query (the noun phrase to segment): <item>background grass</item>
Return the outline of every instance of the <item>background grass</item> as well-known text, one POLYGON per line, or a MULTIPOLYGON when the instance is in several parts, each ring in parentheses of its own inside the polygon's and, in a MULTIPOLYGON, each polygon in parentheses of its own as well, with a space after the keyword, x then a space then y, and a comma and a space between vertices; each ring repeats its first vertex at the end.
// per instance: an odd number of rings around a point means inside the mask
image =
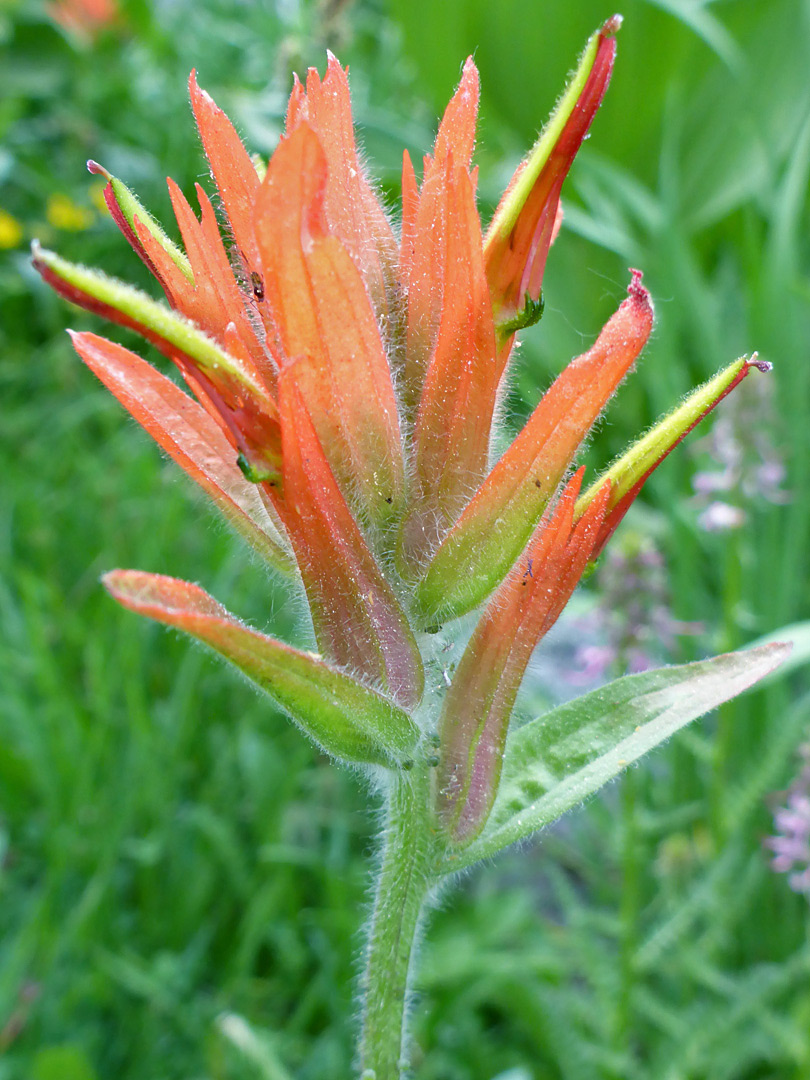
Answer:
MULTIPOLYGON (((0 1080, 322 1079, 348 1075, 352 1038, 352 989, 374 816, 357 781, 318 757, 280 715, 201 651, 111 605, 97 579, 110 566, 134 566, 197 580, 239 613, 291 640, 300 634, 295 599, 253 562, 72 355, 62 328, 97 325, 44 291, 29 269, 24 245, 35 234, 64 253, 145 285, 147 276, 95 204, 84 160, 94 156, 128 182, 168 222, 167 170, 187 189, 205 173, 183 85, 192 65, 258 152, 273 150, 292 72, 319 63, 328 44, 348 63, 368 158, 394 201, 402 146, 423 153, 466 54, 474 50, 482 73, 481 195, 490 206, 552 104, 586 36, 612 11, 600 3, 393 0, 349 3, 124 0, 120 22, 92 40, 65 33, 35 0, 0 6, 0 205, 22 224, 23 240, 0 260, 0 487, 0 1080), (81 212, 71 232, 47 200, 64 194, 81 212)), ((737 427, 742 446, 766 437, 787 468, 784 503, 737 494, 747 524, 730 534, 702 531, 690 483, 708 451, 685 447, 658 472, 618 544, 654 543, 663 556, 674 618, 703 623, 703 634, 652 643, 661 661, 727 649, 808 615, 810 300, 807 187, 810 164, 810 5, 805 0, 627 1, 615 81, 567 187, 567 225, 549 260, 546 316, 522 346, 509 404, 515 426, 566 359, 590 340, 624 293, 628 264, 641 266, 658 305, 658 328, 639 370, 621 391, 587 456, 597 466, 716 367, 755 347, 777 367, 737 427)), ((800 672, 702 722, 528 848, 469 876, 431 922, 416 1006, 418 1076, 427 1080, 806 1080, 810 1075, 810 927, 807 903, 770 872, 761 841, 770 828, 769 793, 788 784, 810 721, 808 686, 800 672)), ((530 687, 533 704, 562 691, 539 662, 530 687)), ((576 610, 550 646, 569 658, 576 610)), ((606 586, 597 573, 578 603, 593 606, 606 586)))

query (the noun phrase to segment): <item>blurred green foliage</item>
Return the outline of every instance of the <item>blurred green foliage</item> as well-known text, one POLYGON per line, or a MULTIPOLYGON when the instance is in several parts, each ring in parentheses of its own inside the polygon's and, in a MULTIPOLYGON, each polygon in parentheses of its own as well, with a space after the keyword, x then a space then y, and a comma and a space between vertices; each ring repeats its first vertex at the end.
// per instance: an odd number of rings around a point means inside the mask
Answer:
MULTIPOLYGON (((146 273, 97 207, 98 183, 83 171, 90 156, 120 175, 167 222, 166 170, 187 189, 205 172, 184 90, 190 67, 237 122, 252 150, 269 154, 279 133, 291 71, 322 63, 326 45, 351 65, 356 108, 369 158, 393 204, 403 144, 419 159, 468 52, 474 51, 482 73, 481 196, 490 206, 551 106, 588 34, 611 12, 598 2, 455 1, 121 0, 119 21, 93 36, 66 31, 37 0, 0 5, 0 200, 9 248, 0 254, 0 477, 0 1080, 322 1079, 348 1075, 352 1040, 352 990, 374 817, 359 783, 318 757, 287 722, 205 654, 114 607, 96 584, 101 570, 129 565, 199 580, 232 609, 290 639, 303 634, 295 598, 246 556, 70 353, 63 326, 97 324, 53 298, 30 273, 24 246, 35 235, 67 254, 146 285, 146 273)), ((810 4, 803 0, 627 0, 615 81, 566 189, 566 226, 550 257, 544 321, 526 335, 508 404, 515 425, 566 359, 588 342, 623 294, 629 264, 642 267, 658 304, 658 332, 587 455, 597 465, 715 368, 754 346, 773 363, 772 413, 754 420, 785 462, 787 502, 749 499, 742 531, 701 531, 689 481, 703 459, 685 447, 659 471, 629 526, 654 538, 666 559, 675 616, 704 623, 704 636, 681 639, 673 659, 724 649, 808 615, 810 412, 808 229, 810 4)), ((760 840, 769 828, 768 793, 789 782, 795 746, 807 736, 810 702, 801 675, 725 707, 529 848, 467 878, 431 921, 416 1005, 417 1075, 425 1080, 806 1080, 810 1073, 810 923, 807 904, 770 873, 760 840)))

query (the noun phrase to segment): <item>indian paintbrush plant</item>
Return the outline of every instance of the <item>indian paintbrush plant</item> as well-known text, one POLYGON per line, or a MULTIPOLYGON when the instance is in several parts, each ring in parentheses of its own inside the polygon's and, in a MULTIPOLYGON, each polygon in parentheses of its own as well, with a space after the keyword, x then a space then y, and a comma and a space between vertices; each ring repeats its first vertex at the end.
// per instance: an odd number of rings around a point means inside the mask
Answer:
POLYGON ((632 269, 626 297, 588 350, 565 367, 500 460, 492 461, 493 428, 516 335, 541 317, 544 264, 561 222, 560 189, 609 84, 620 18, 614 16, 594 34, 547 125, 508 187, 485 234, 476 207, 476 170, 472 167, 479 89, 476 65, 468 59, 418 180, 407 152, 403 160, 401 225, 396 232, 365 174, 354 141, 347 74, 331 54, 323 77, 313 70, 292 88, 284 133, 268 164, 251 158, 229 120, 191 75, 191 103, 219 198, 219 214, 198 184, 199 219, 174 181, 167 181, 183 244, 178 247, 121 181, 92 161, 88 168, 106 178, 106 204, 131 246, 155 276, 169 304, 36 247, 33 262, 46 281, 71 302, 138 332, 177 368, 190 394, 131 351, 89 332, 71 334, 80 357, 270 565, 299 584, 311 614, 314 650, 302 651, 246 626, 196 584, 130 569, 106 573, 103 584, 118 602, 206 643, 259 685, 324 752, 366 774, 371 794, 385 805, 375 888, 363 958, 357 1070, 365 1079, 392 1080, 408 1069, 407 1008, 420 926, 443 882, 558 818, 685 724, 746 689, 781 662, 789 647, 777 644, 619 679, 518 728, 509 719, 530 657, 658 464, 741 380, 768 367, 754 357, 737 359, 690 395, 587 487, 575 462, 577 451, 650 337, 654 311, 640 272, 632 269), (452 671, 436 661, 441 642, 466 634, 452 671))

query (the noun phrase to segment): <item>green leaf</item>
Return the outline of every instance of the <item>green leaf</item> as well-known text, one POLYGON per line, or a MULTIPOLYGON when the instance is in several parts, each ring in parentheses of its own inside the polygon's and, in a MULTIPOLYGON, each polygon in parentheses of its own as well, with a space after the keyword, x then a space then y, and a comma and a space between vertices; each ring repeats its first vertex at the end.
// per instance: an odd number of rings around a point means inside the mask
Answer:
POLYGON ((507 741, 501 785, 490 819, 480 838, 462 852, 449 855, 445 865, 447 872, 466 867, 536 832, 584 800, 635 761, 690 722, 746 690, 785 661, 791 650, 791 644, 774 643, 755 649, 721 655, 711 659, 620 678, 606 686, 566 704, 516 730, 507 741))
POLYGON ((419 731, 409 715, 381 694, 325 662, 316 654, 300 651, 241 624, 226 609, 198 586, 174 578, 137 571, 117 570, 103 575, 103 584, 116 600, 131 610, 182 630, 221 654, 281 705, 299 727, 327 752, 346 761, 390 766, 407 764, 419 738, 419 731))

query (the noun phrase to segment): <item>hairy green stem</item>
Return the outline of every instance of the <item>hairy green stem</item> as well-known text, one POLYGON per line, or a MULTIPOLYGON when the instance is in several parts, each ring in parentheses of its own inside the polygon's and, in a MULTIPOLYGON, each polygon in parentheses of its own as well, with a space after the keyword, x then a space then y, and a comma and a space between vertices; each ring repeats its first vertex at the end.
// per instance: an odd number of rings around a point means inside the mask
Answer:
POLYGON ((434 834, 432 830, 429 769, 420 763, 410 771, 396 774, 391 783, 382 855, 367 948, 363 984, 363 1012, 360 1052, 362 1080, 399 1080, 406 1065, 406 1024, 410 975, 413 967, 414 948, 426 899, 431 885, 435 853, 434 834))

